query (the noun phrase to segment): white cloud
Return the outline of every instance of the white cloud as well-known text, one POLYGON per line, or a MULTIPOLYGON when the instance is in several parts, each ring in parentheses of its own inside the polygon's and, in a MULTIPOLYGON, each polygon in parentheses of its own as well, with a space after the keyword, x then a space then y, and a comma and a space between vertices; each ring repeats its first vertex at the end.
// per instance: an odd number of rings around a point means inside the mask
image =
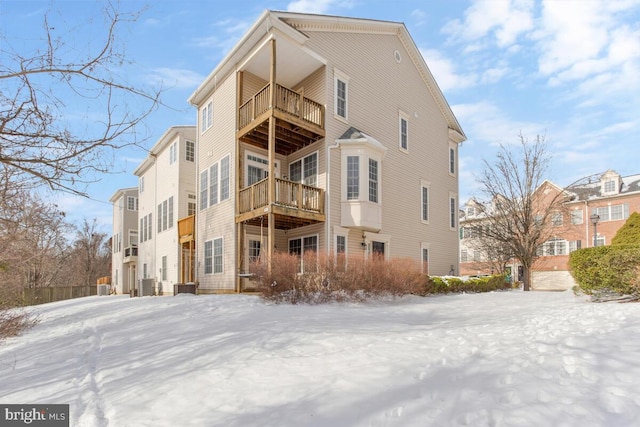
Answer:
POLYGON ((457 20, 449 21, 442 31, 449 34, 455 39, 466 41, 475 41, 492 35, 497 46, 502 47, 507 47, 515 43, 519 36, 533 28, 533 0, 476 0, 465 12, 464 21, 457 20))
POLYGON ((508 74, 510 70, 508 67, 496 67, 494 68, 490 68, 484 71, 481 78, 481 83, 486 84, 491 84, 496 83, 501 80, 504 76, 508 74))
POLYGON ((452 61, 443 55, 440 51, 433 49, 419 49, 440 88, 444 92, 455 89, 463 89, 473 86, 476 82, 476 76, 472 74, 458 74, 452 61))
MULTIPOLYGON (((550 85, 557 85, 570 81, 583 79, 613 70, 631 61, 637 61, 640 56, 640 27, 632 28, 624 24, 625 14, 620 12, 635 5, 631 2, 609 2, 570 0, 562 1, 544 0, 542 4, 541 27, 531 36, 537 43, 541 53, 538 62, 539 71, 543 75, 550 77, 549 81, 550 85)), ((636 7, 640 6, 640 2, 635 2, 636 7)))
POLYGON ((418 9, 414 9, 411 13, 412 18, 414 18, 416 22, 414 23, 419 26, 424 24, 427 20, 427 13, 426 13, 422 10, 418 9))

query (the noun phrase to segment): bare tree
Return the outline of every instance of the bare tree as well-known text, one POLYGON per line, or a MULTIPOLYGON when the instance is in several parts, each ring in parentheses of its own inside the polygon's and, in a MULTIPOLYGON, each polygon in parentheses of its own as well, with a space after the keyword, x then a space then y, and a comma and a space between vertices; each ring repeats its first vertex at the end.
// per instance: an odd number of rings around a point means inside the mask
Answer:
POLYGON ((110 251, 107 245, 107 234, 99 231, 99 227, 96 219, 90 222, 85 218, 82 225, 76 232, 76 237, 74 242, 69 264, 70 270, 67 276, 70 282, 69 285, 95 285, 98 277, 110 275, 110 251))
POLYGON ((23 44, 20 40, 16 49, 11 38, 0 28, 0 85, 0 172, 12 178, 13 186, 30 187, 45 184, 50 188, 84 194, 81 186, 92 181, 94 173, 109 172, 115 149, 142 142, 140 134, 144 119, 159 106, 160 90, 151 90, 128 83, 126 77, 117 74, 128 62, 117 36, 119 27, 138 18, 139 13, 122 13, 117 10, 118 5, 107 1, 104 9, 105 27, 99 40, 77 40, 72 29, 66 30, 49 24, 49 14, 44 15, 40 49, 30 53, 22 52, 23 44), (71 118, 80 116, 82 125, 73 122, 71 118))
POLYGON ((54 286, 59 284, 61 266, 65 264, 69 251, 67 240, 67 233, 72 229, 66 221, 64 212, 60 211, 57 206, 44 201, 37 196, 26 192, 21 192, 12 199, 13 204, 0 206, 0 261, 5 267, 0 277, 0 287, 41 287, 54 286))
POLYGON ((503 144, 494 162, 484 161, 485 167, 478 181, 484 198, 476 201, 483 217, 483 236, 486 246, 487 252, 491 253, 493 248, 498 247, 503 254, 508 253, 521 263, 524 271, 523 283, 525 292, 531 289, 531 268, 538 255, 538 249, 558 231, 553 226, 559 215, 564 215, 563 203, 568 195, 561 189, 556 190, 543 186, 550 162, 550 155, 547 150, 544 136, 538 134, 532 142, 520 133, 518 149, 503 144))

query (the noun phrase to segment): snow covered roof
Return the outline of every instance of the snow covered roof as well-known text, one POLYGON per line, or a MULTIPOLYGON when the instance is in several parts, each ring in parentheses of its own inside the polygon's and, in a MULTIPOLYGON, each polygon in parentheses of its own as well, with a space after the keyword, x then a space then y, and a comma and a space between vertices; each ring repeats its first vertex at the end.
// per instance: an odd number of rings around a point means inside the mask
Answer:
POLYGON ((586 177, 577 183, 566 188, 575 195, 574 201, 579 201, 590 200, 638 192, 640 191, 640 174, 633 175, 622 177, 617 174, 613 171, 608 171, 603 174, 586 177), (609 177, 613 178, 617 178, 619 185, 617 191, 607 192, 603 189, 604 183, 609 177))

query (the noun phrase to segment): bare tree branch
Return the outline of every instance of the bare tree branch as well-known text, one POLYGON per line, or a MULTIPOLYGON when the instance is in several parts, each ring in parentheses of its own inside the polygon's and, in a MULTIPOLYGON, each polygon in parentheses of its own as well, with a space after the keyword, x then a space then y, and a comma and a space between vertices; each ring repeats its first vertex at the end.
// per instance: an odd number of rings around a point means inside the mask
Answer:
POLYGON ((0 32, 0 86, 0 169, 22 186, 34 187, 43 184, 53 189, 68 191, 77 194, 84 194, 82 187, 93 180, 97 173, 110 173, 114 152, 122 147, 141 144, 145 139, 139 136, 144 129, 144 121, 160 104, 161 89, 151 89, 130 84, 126 78, 117 74, 127 62, 124 51, 119 48, 117 35, 120 27, 137 20, 140 13, 120 13, 114 3, 107 1, 104 11, 106 26, 97 50, 87 46, 86 52, 74 49, 69 42, 75 35, 70 31, 59 36, 57 29, 50 27, 48 15, 43 18, 42 48, 30 55, 11 48, 7 35, 0 32))

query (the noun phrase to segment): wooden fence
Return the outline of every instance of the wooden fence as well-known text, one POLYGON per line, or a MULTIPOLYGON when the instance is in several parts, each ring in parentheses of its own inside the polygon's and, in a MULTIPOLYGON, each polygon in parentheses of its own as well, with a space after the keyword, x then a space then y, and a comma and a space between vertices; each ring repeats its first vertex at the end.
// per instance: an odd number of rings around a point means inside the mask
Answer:
POLYGON ((59 287, 29 288, 23 289, 23 300, 26 305, 35 305, 57 301, 75 298, 97 295, 97 286, 93 285, 94 286, 81 286, 59 287))

